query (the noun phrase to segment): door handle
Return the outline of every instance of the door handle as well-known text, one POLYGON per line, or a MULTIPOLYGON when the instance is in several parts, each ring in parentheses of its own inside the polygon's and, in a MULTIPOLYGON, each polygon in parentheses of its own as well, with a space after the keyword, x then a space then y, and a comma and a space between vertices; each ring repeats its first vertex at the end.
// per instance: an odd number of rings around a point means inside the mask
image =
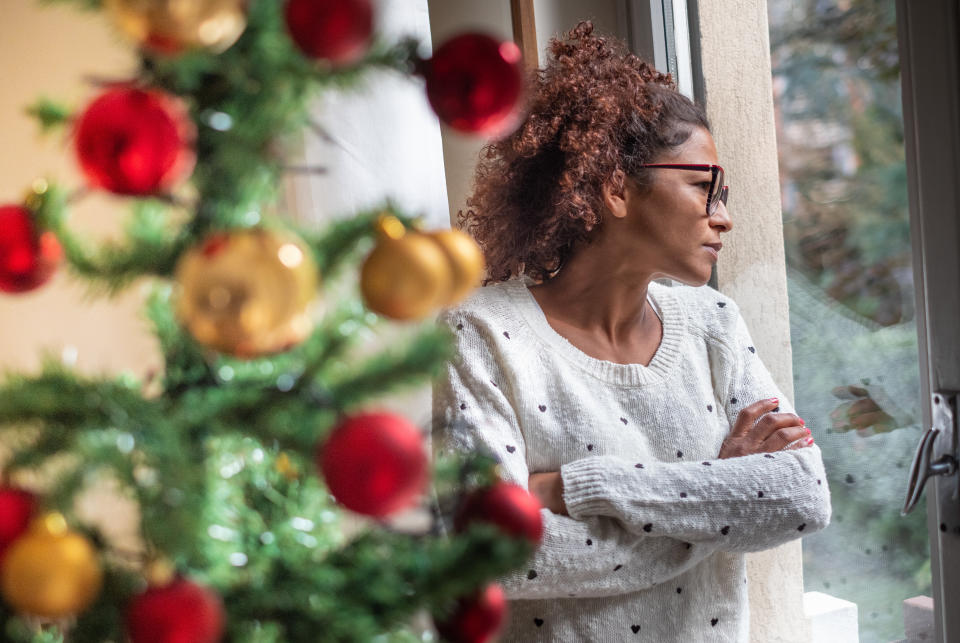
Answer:
POLYGON ((946 394, 937 392, 931 396, 933 423, 924 433, 919 444, 910 469, 906 499, 901 510, 902 515, 908 514, 918 503, 927 482, 932 476, 951 476, 958 471, 957 444, 957 394, 946 394), (945 451, 935 461, 933 458, 938 439, 947 440, 945 451))

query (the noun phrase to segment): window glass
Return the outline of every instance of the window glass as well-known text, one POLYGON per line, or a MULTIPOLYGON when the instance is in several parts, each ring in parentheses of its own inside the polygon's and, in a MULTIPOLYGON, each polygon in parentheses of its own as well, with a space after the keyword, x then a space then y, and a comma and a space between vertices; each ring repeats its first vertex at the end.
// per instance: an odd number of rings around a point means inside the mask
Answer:
POLYGON ((878 0, 768 0, 787 267, 796 405, 823 451, 833 498, 833 522, 827 530, 804 539, 805 590, 826 593, 857 604, 860 642, 887 642, 905 638, 903 600, 930 594, 930 564, 923 506, 905 518, 900 516, 911 459, 921 431, 918 357, 894 2, 878 0))

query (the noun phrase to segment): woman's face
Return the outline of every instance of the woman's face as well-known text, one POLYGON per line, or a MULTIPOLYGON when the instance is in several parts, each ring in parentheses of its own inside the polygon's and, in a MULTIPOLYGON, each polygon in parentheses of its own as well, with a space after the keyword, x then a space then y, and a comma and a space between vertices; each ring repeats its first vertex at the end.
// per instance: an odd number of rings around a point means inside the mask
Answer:
MULTIPOLYGON (((628 177, 624 193, 624 225, 631 233, 623 241, 632 245, 636 252, 631 254, 645 271, 653 271, 657 277, 666 276, 690 285, 704 285, 709 279, 721 245, 721 234, 730 231, 733 225, 725 206, 721 201, 713 215, 707 215, 706 206, 711 180, 711 172, 679 169, 651 168, 652 183, 643 191, 628 177)), ((719 165, 715 144, 711 134, 703 128, 697 128, 683 145, 654 159, 651 163, 719 165)))

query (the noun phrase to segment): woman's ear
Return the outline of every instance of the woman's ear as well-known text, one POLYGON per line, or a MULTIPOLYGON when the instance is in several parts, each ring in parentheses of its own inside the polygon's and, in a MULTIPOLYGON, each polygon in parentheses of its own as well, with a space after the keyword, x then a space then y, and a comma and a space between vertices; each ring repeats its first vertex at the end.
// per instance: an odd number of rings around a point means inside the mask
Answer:
POLYGON ((602 187, 602 195, 604 204, 611 215, 617 218, 624 218, 627 214, 626 200, 625 196, 626 186, 626 174, 620 169, 616 169, 610 178, 602 187))

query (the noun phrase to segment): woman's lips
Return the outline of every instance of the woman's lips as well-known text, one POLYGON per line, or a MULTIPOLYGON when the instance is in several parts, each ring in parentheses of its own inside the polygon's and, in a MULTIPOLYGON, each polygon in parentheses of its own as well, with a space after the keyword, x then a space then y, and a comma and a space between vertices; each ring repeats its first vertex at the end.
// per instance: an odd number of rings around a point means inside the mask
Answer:
POLYGON ((703 244, 703 247, 709 251, 713 256, 715 260, 718 259, 720 249, 722 248, 722 243, 716 243, 714 244, 703 244))

